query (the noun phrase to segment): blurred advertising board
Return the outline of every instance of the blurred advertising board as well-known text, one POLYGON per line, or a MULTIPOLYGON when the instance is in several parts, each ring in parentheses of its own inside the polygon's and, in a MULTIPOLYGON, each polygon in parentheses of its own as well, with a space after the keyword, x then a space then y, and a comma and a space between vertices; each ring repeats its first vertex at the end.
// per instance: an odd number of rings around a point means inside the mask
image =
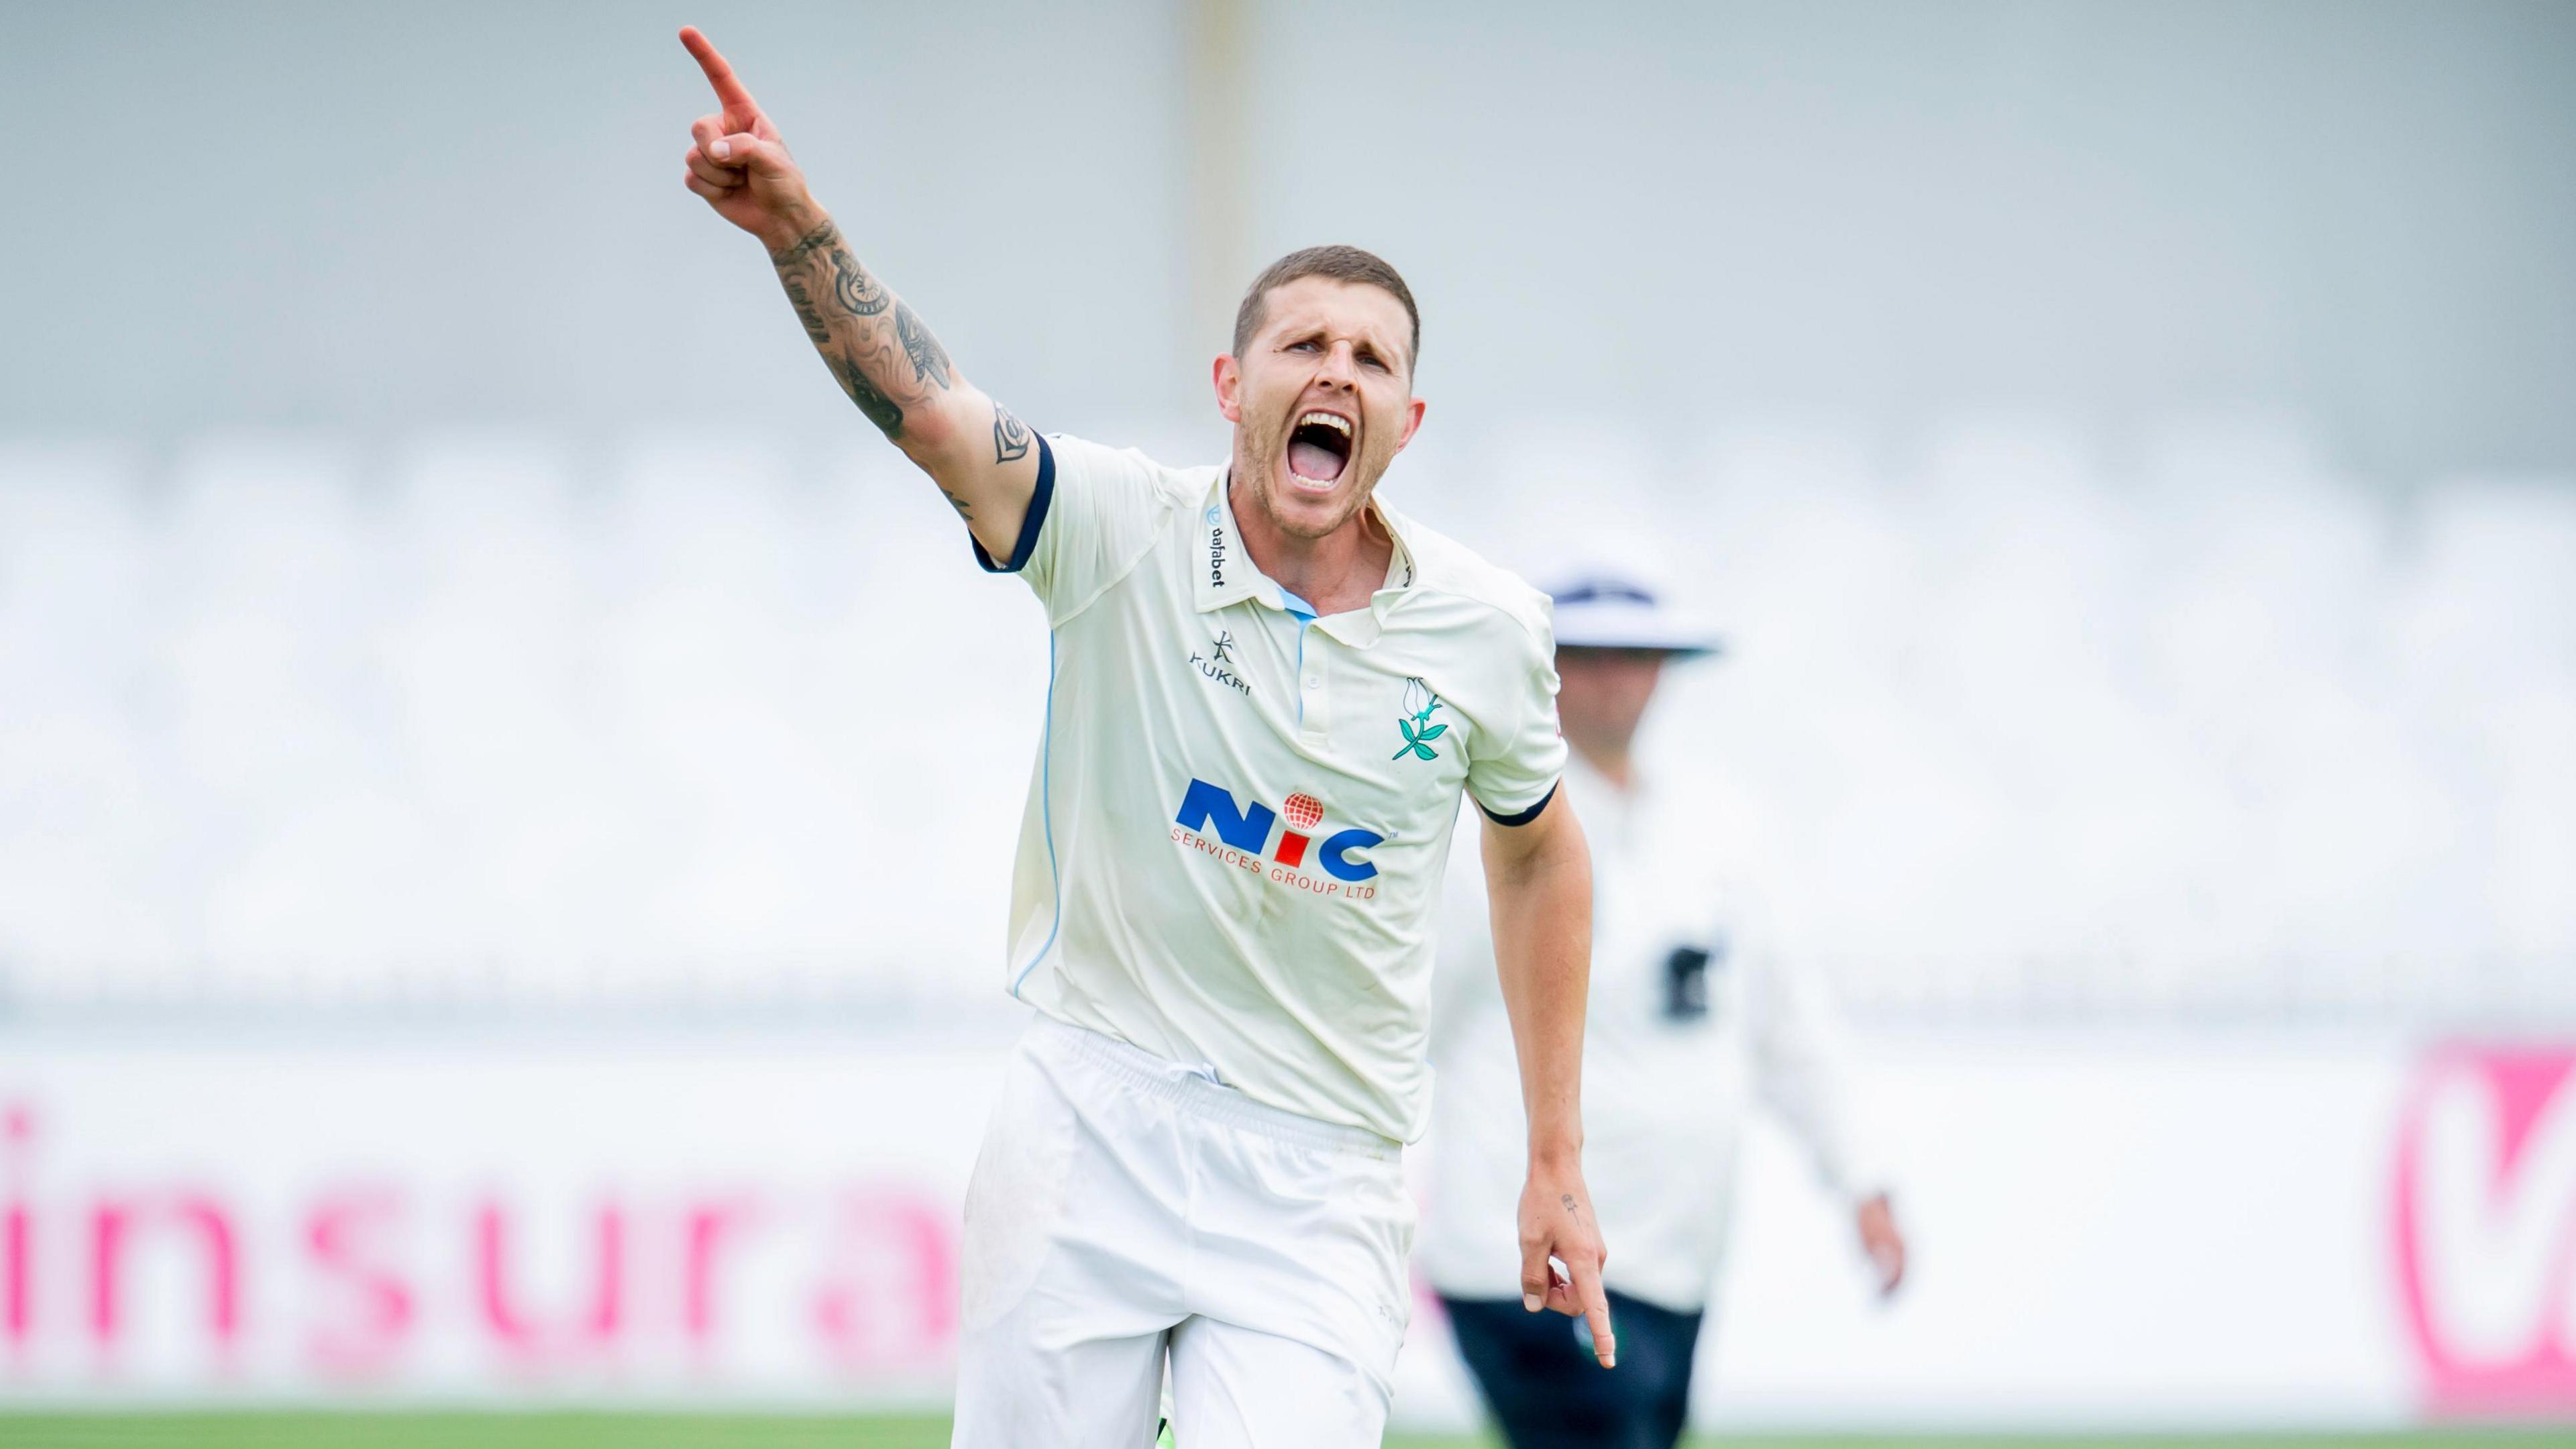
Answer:
MULTIPOLYGON (((957 1329, 957 1211, 1009 1030, 857 1035, 805 1031, 606 1032, 557 1037, 27 1030, 0 1033, 0 1405, 127 1402, 539 1402, 921 1408, 942 1403, 957 1329)), ((1871 1300, 1843 1220, 1778 1136, 1755 1135, 1727 1279, 1698 1387, 1706 1420, 1741 1424, 2391 1424, 2431 1418, 2576 1414, 2576 1045, 2425 1045, 2378 1037, 2023 1032, 1865 1038, 1859 1097, 1916 1246, 1911 1282, 1892 1305, 1871 1300)), ((1463 1423, 1473 1411, 1433 1303, 1419 1301, 1398 1416, 1418 1426, 1463 1423)))

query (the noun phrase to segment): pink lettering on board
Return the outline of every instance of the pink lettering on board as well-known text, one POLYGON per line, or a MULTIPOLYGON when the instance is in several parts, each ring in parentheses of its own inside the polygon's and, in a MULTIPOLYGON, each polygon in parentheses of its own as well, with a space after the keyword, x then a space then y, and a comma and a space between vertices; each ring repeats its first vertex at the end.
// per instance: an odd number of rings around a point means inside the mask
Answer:
POLYGON ((136 1229, 155 1219, 191 1229, 204 1251, 209 1331, 220 1348, 235 1344, 240 1331, 237 1239, 231 1213, 209 1194, 180 1192, 154 1198, 102 1199, 92 1211, 91 1329, 100 1345, 113 1345, 120 1337, 124 1257, 136 1229))
POLYGON ((35 1121, 32 1110, 22 1103, 12 1102, 0 1109, 0 1334, 5 1334, 14 1354, 22 1352, 33 1331, 33 1211, 30 1202, 35 1121))
POLYGON ((2469 1416, 2576 1411, 2576 1048, 2488 1048, 2453 1044, 2426 1054, 2400 1117, 2394 1177, 2393 1252, 2408 1327, 2434 1414, 2469 1416))
POLYGON ((328 1290, 348 1306, 329 1323, 315 1325, 307 1341, 307 1351, 316 1368, 334 1374, 377 1374, 393 1368, 416 1322, 416 1301, 403 1276, 384 1259, 382 1241, 406 1214, 402 1193, 389 1185, 336 1189, 319 1198, 306 1219, 305 1243, 313 1266, 328 1290))
POLYGON ((475 1216, 475 1234, 478 1298, 486 1329, 514 1356, 529 1361, 604 1346, 615 1339, 622 1325, 626 1223, 623 1211, 614 1205, 602 1206, 595 1219, 592 1293, 587 1307, 577 1307, 549 1330, 523 1307, 509 1287, 509 1216, 498 1202, 487 1202, 475 1216))
POLYGON ((755 1203, 744 1199, 693 1204, 685 1213, 682 1301, 684 1331, 692 1344, 702 1346, 713 1340, 716 1328, 716 1308, 721 1300, 720 1261, 725 1240, 746 1230, 758 1213, 755 1203))
POLYGON ((959 1286, 954 1209, 907 1189, 869 1189, 845 1196, 836 1212, 825 1251, 828 1268, 814 1301, 814 1322, 834 1363, 852 1372, 916 1369, 941 1362, 952 1352, 957 1326, 959 1286))

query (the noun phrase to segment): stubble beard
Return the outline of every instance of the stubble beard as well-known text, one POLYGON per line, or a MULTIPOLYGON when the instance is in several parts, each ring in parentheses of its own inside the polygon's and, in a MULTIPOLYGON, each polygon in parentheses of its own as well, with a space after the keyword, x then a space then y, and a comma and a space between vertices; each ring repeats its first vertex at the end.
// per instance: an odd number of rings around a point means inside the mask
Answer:
POLYGON ((1234 461, 1235 475, 1248 485, 1254 499, 1274 527, 1291 536, 1310 540, 1328 537, 1346 525, 1365 508, 1394 453, 1379 441, 1377 429, 1364 429, 1364 449, 1355 453, 1345 462, 1345 475, 1355 481, 1327 523, 1316 525, 1310 512, 1284 510, 1276 496, 1289 430, 1285 423, 1239 424, 1234 461))

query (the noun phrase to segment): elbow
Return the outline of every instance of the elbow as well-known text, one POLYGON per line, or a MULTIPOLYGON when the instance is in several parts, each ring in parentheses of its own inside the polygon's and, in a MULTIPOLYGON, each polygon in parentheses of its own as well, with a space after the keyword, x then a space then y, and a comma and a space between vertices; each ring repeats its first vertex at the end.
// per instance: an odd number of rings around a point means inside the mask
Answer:
POLYGON ((991 401, 961 381, 955 390, 937 392, 905 409, 899 447, 924 471, 941 480, 970 479, 992 464, 991 401))
POLYGON ((903 450, 921 466, 936 475, 951 461, 951 455, 957 452, 963 435, 939 398, 905 409, 898 441, 903 450))

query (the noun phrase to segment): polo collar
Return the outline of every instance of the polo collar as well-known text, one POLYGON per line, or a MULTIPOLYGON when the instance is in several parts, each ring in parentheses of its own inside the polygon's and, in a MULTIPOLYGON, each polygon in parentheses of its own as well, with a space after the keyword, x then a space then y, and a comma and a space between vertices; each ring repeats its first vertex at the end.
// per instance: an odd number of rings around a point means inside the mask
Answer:
POLYGON ((1197 542, 1193 548, 1192 564, 1196 580, 1195 594, 1198 611, 1207 612, 1249 599, 1258 599, 1274 608, 1285 608, 1277 585, 1257 568, 1244 545, 1229 500, 1230 469, 1219 470, 1202 508, 1197 542))
MULTIPOLYGON (((1198 540, 1191 551, 1196 608, 1205 613, 1250 599, 1285 612, 1281 587, 1256 566, 1244 544, 1230 504, 1230 470, 1220 470, 1201 506, 1198 540)), ((1317 618, 1315 625, 1347 643, 1362 647, 1374 642, 1383 628, 1384 615, 1418 579, 1418 556, 1407 540, 1407 522, 1372 498, 1369 505, 1394 542, 1387 575, 1367 609, 1317 618)))

